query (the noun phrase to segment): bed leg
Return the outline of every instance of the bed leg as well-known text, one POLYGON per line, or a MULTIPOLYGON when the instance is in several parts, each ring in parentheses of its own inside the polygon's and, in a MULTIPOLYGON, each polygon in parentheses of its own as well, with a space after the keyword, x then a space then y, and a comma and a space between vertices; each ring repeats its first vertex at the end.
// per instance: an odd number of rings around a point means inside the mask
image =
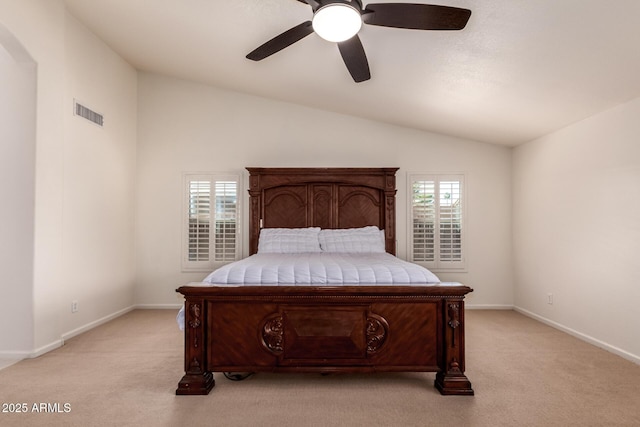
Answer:
POLYGON ((211 391, 215 384, 214 375, 210 372, 204 372, 201 374, 185 374, 180 381, 176 390, 176 395, 206 395, 211 391))
POLYGON ((207 315, 206 311, 207 307, 204 300, 200 298, 186 298, 185 305, 185 345, 184 358, 185 374, 180 381, 176 390, 176 395, 205 395, 209 393, 215 384, 213 373, 207 370, 206 364, 207 360, 206 348, 207 344, 207 324, 206 326, 207 315))
POLYGON ((445 342, 443 368, 436 374, 435 387, 444 395, 474 395, 471 383, 464 373, 465 365, 464 311, 464 304, 462 300, 444 300, 444 330, 445 342))
POLYGON ((474 395, 474 391, 471 386, 471 383, 464 373, 446 373, 441 371, 436 374, 435 387, 444 395, 474 395))

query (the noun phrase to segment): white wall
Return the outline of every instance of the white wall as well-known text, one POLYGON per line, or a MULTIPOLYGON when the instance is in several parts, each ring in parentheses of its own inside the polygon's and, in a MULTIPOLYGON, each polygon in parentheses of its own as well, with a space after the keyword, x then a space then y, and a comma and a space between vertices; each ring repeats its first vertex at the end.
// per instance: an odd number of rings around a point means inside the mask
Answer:
MULTIPOLYGON (((32 323, 13 323, 16 333, 33 337, 29 354, 37 354, 60 345, 61 338, 131 306, 133 302, 135 260, 134 245, 135 167, 137 74, 133 69, 67 13, 61 0, 0 0, 0 19, 7 31, 15 37, 37 64, 37 93, 35 155, 35 193, 33 274, 31 307, 26 305, 18 309, 33 313, 32 323), (73 96, 106 115, 106 126, 100 130, 72 115, 73 96), (71 315, 71 300, 78 300, 80 311, 71 315)), ((15 168, 28 167, 34 159, 15 158, 15 168)), ((23 355, 21 349, 15 348, 16 355, 23 355)))
POLYGON ((36 64, 16 39, 0 24, 0 271, 3 275, 0 284, 0 354, 7 352, 27 353, 33 346, 33 314, 32 299, 34 240, 35 169, 36 83, 36 64), (24 330, 16 328, 15 324, 24 325, 24 330))
POLYGON ((406 257, 406 172, 464 172, 467 178, 468 212, 468 273, 440 274, 442 280, 457 280, 467 283, 475 289, 466 302, 471 305, 509 306, 513 305, 510 239, 511 149, 393 126, 218 89, 211 87, 146 73, 139 73, 138 158, 137 252, 138 256, 136 302, 140 304, 163 305, 180 303, 175 288, 186 282, 203 278, 204 274, 182 273, 180 269, 182 186, 182 173, 208 171, 243 172, 246 166, 319 167, 355 167, 396 166, 401 168, 397 176, 399 256, 406 257))
POLYGON ((513 156, 513 235, 515 283, 515 302, 518 308, 620 354, 640 362, 640 321, 637 315, 637 306, 640 299, 640 142, 640 98, 631 102, 606 111, 547 136, 514 149, 513 156), (548 293, 553 294, 553 305, 547 303, 548 293))
POLYGON ((65 32, 66 95, 62 107, 65 111, 64 166, 62 210, 63 290, 58 294, 59 306, 62 312, 61 331, 69 331, 132 305, 135 282, 135 246, 134 242, 137 117, 137 72, 73 17, 67 14, 65 32), (104 116, 104 126, 100 127, 85 119, 72 114, 74 99, 104 116), (79 311, 74 315, 69 308, 73 300, 78 300, 79 311))
MULTIPOLYGON (((16 333, 32 337, 30 351, 42 345, 37 343, 41 325, 47 325, 54 311, 52 306, 46 302, 53 298, 60 287, 58 266, 61 254, 60 242, 61 198, 62 192, 61 177, 62 165, 63 117, 61 103, 64 91, 64 64, 63 59, 64 9, 60 1, 32 0, 22 1, 0 0, 0 16, 7 31, 15 37, 37 64, 37 83, 35 177, 35 209, 33 271, 33 282, 28 285, 33 298, 18 309, 33 313, 32 323, 14 323, 16 333)), ((28 167, 29 161, 25 159, 16 159, 16 164, 28 167)), ((18 356, 25 354, 18 352, 18 356)))

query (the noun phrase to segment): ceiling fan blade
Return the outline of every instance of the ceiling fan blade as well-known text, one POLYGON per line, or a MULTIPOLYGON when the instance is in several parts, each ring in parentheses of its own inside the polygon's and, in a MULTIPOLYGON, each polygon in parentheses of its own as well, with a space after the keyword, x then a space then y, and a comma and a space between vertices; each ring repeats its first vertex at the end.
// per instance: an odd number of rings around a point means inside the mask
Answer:
POLYGON ((460 30, 465 27, 471 14, 471 10, 445 6, 421 4, 399 3, 380 3, 367 5, 363 14, 363 20, 366 24, 398 28, 426 30, 460 30))
POLYGON ((346 66, 354 81, 359 83, 370 79, 370 72, 368 63, 364 49, 358 35, 357 35, 346 41, 337 43, 340 52, 346 66))
POLYGON ((246 58, 251 60, 258 61, 274 54, 307 36, 313 32, 312 23, 311 21, 306 21, 284 32, 263 44, 248 54, 246 58))
POLYGON ((318 9, 320 5, 318 1, 314 0, 298 0, 299 2, 307 4, 311 6, 313 10, 314 11, 318 9))

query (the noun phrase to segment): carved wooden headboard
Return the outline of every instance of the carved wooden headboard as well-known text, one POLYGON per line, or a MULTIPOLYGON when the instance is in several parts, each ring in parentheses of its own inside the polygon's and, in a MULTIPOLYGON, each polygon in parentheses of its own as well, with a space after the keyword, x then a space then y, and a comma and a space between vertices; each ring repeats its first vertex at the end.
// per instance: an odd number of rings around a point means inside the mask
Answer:
POLYGON ((249 250, 251 255, 257 252, 260 228, 293 228, 314 226, 324 228, 350 228, 374 225, 385 230, 386 251, 395 255, 396 228, 395 217, 395 174, 398 168, 262 168, 248 167, 250 204, 249 221, 249 250))

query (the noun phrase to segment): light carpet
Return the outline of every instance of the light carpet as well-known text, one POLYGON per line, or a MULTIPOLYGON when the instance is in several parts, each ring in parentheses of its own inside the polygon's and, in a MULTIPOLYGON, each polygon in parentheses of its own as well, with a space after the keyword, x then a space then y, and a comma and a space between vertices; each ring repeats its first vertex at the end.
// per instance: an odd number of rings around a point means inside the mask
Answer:
POLYGON ((136 310, 68 341, 64 346, 41 357, 22 361, 0 371, 0 400, 3 411, 20 406, 27 412, 0 412, 0 426, 385 426, 640 426, 640 366, 577 339, 513 311, 468 310, 466 314, 467 375, 473 384, 476 396, 441 396, 433 386, 434 373, 416 373, 342 375, 294 374, 257 374, 244 381, 233 382, 216 373, 216 386, 209 396, 175 396, 175 389, 183 373, 183 336, 176 326, 174 310, 136 310))

